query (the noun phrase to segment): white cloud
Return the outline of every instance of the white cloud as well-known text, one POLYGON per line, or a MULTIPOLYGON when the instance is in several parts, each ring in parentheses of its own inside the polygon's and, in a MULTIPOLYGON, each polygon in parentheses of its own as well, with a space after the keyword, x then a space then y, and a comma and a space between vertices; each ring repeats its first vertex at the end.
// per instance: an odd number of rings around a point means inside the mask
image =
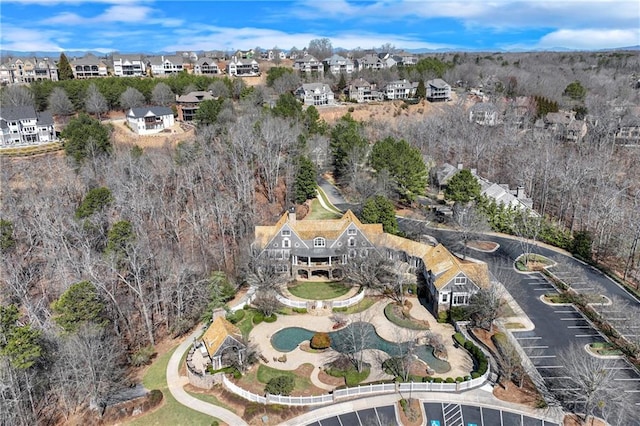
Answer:
POLYGON ((612 29, 608 30, 596 29, 585 29, 577 30, 563 29, 552 32, 542 37, 536 47, 544 49, 546 48, 563 47, 584 50, 593 50, 609 48, 633 46, 640 44, 640 29, 636 28, 635 30, 628 30, 612 29))
POLYGON ((286 49, 295 46, 301 48, 308 45, 309 41, 313 39, 328 37, 331 41, 333 46, 349 49, 360 47, 364 49, 389 43, 409 49, 418 48, 434 49, 454 46, 450 45, 430 43, 407 35, 401 35, 363 32, 352 33, 344 32, 331 35, 311 33, 288 33, 278 30, 251 27, 239 28, 208 26, 200 26, 193 29, 180 29, 175 31, 176 39, 172 44, 165 46, 162 50, 170 51, 191 50, 231 50, 252 48, 258 46, 265 48, 270 48, 276 45, 286 49))
POLYGON ((86 17, 70 12, 64 12, 43 21, 44 24, 85 25, 91 25, 116 22, 121 23, 131 23, 151 25, 160 25, 166 27, 173 27, 182 25, 183 21, 179 19, 155 17, 157 11, 149 7, 130 4, 119 4, 108 7, 103 13, 93 17, 86 17))
POLYGON ((4 50, 21 51, 27 52, 36 51, 62 51, 63 49, 55 39, 60 36, 63 36, 63 33, 56 31, 39 30, 21 28, 10 25, 3 24, 1 39, 0 44, 0 49, 4 50))

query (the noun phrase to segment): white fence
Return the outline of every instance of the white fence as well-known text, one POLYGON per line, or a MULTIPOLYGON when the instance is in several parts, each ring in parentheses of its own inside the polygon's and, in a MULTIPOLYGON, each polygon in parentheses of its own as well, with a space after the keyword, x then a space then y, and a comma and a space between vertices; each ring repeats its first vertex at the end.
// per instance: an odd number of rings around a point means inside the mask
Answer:
POLYGON ((342 308, 343 307, 348 307, 354 305, 358 303, 364 299, 365 293, 364 289, 362 289, 359 293, 352 297, 348 299, 344 300, 332 301, 332 307, 336 308, 338 307, 342 308))
POLYGON ((285 396, 268 394, 265 396, 254 394, 241 388, 234 384, 224 375, 222 382, 225 387, 232 392, 243 397, 248 400, 266 404, 272 403, 276 404, 296 406, 303 405, 322 405, 331 403, 350 398, 375 394, 381 394, 399 392, 453 392, 466 390, 481 386, 489 376, 490 372, 488 369, 485 374, 475 379, 467 381, 455 383, 416 382, 375 384, 363 385, 336 390, 331 394, 327 394, 318 396, 300 397, 285 396))
POLYGON ((286 306, 294 308, 307 308, 307 301, 298 301, 289 299, 279 294, 275 294, 278 301, 286 306))

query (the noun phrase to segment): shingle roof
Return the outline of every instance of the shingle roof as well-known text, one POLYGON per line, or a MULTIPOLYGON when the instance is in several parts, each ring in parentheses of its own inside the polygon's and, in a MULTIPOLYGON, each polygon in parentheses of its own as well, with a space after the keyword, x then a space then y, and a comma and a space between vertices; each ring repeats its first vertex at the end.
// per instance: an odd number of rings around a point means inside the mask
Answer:
POLYGON ((232 324, 222 316, 215 319, 204 334, 202 339, 209 354, 212 356, 216 353, 227 337, 231 336, 241 342, 242 335, 238 327, 232 324))
POLYGON ((497 108, 493 103, 489 102, 479 102, 472 106, 471 109, 472 111, 485 112, 496 112, 497 108))
POLYGON ((195 91, 178 97, 177 102, 181 102, 190 103, 200 102, 206 100, 211 100, 215 99, 212 94, 207 91, 195 91))
POLYGON ((37 113, 38 119, 38 125, 53 125, 54 123, 53 117, 50 111, 43 111, 39 113, 37 113))
POLYGON ((429 80, 428 79, 427 84, 437 88, 444 88, 449 85, 444 80, 437 78, 438 79, 429 80))
POLYGON ((76 58, 71 61, 70 61, 72 65, 96 65, 103 64, 104 66, 104 60, 95 56, 95 55, 89 53, 83 57, 79 58, 76 58))
POLYGON ((127 115, 131 117, 138 118, 144 117, 149 115, 158 116, 173 115, 173 111, 169 107, 161 106, 148 106, 150 107, 145 107, 131 108, 127 115))
POLYGON ((3 107, 0 112, 0 117, 8 121, 14 121, 32 118, 37 118, 37 114, 33 106, 17 106, 13 107, 3 107))

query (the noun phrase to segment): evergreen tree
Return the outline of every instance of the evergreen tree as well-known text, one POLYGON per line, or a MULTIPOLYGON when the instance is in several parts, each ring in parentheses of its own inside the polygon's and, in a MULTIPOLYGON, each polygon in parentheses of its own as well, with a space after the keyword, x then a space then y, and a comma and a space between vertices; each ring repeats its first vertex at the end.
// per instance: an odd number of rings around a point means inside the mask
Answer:
POLYGON ((345 114, 337 123, 331 131, 330 136, 330 146, 334 159, 335 172, 338 177, 343 177, 348 165, 348 158, 351 152, 355 149, 363 149, 367 147, 368 143, 362 134, 362 124, 352 118, 350 114, 345 114))
POLYGON ((66 155, 73 157, 77 163, 81 162, 90 154, 107 154, 111 152, 111 142, 108 128, 104 126, 97 120, 92 118, 85 114, 79 115, 79 117, 71 119, 69 123, 62 132, 61 136, 64 141, 64 148, 66 155))
POLYGON ((75 215, 78 219, 83 219, 88 217, 107 206, 107 205, 113 201, 113 197, 110 190, 105 187, 93 188, 88 192, 78 208, 77 209, 75 215))
POLYGON ((416 97, 419 99, 425 99, 426 97, 426 87, 423 79, 420 79, 416 90, 416 97))
POLYGON ((316 183, 317 173, 314 163, 310 159, 305 156, 300 156, 298 162, 298 167, 295 179, 295 199, 296 203, 301 204, 305 202, 308 199, 314 198, 316 195, 317 181, 316 183))
POLYGON ((415 200, 416 196, 424 193, 427 183, 428 174, 426 166, 418 149, 409 145, 405 140, 395 140, 392 136, 377 142, 373 147, 370 160, 372 166, 379 172, 387 170, 395 185, 398 192, 403 200, 411 202, 415 200))
POLYGON ((347 83, 346 81, 345 74, 341 72, 340 77, 337 86, 338 91, 341 92, 347 87, 347 83))
POLYGON ((105 307, 95 286, 87 280, 71 285, 51 306, 55 315, 54 321, 68 333, 76 332, 84 323, 90 323, 102 326, 106 324, 105 313, 105 307))
POLYGON ((445 197, 451 201, 466 203, 472 200, 478 200, 480 196, 481 186, 473 174, 467 169, 463 169, 451 177, 445 190, 445 197))
POLYGON ((195 116, 195 120, 200 126, 211 125, 216 124, 218 116, 222 110, 223 106, 224 98, 217 98, 219 99, 206 100, 201 102, 195 116))
POLYGON ((70 80, 74 78, 73 72, 70 64, 65 54, 61 52, 60 57, 58 64, 58 79, 62 81, 65 80, 70 80))
POLYGON ((280 95, 275 105, 272 110, 272 113, 276 116, 287 118, 297 118, 301 116, 302 112, 302 104, 297 100, 293 94, 288 92, 280 95))
POLYGON ((394 234, 399 234, 399 230, 393 203, 385 197, 380 195, 377 195, 366 200, 361 211, 361 219, 363 223, 382 223, 384 232, 394 234))

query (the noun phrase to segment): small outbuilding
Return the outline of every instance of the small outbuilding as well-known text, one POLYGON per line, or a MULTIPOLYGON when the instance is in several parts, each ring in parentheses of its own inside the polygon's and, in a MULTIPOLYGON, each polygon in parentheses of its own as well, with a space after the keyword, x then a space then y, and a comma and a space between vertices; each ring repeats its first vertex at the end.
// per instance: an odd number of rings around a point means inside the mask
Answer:
POLYGON ((239 365, 244 362, 246 353, 246 346, 243 342, 242 335, 238 327, 231 323, 222 316, 218 316, 214 320, 205 333, 202 338, 203 355, 208 355, 214 370, 220 369, 229 365, 229 361, 237 359, 239 365), (206 354, 203 353, 206 349, 206 354))

